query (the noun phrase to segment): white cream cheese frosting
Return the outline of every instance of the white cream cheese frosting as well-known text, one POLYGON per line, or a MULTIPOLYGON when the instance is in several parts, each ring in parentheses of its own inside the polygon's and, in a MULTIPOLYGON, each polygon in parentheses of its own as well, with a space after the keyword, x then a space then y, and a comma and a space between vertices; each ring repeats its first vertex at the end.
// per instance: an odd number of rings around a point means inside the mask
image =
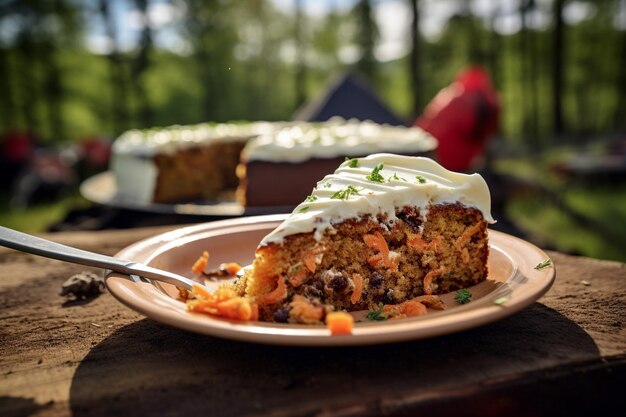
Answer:
POLYGON ((479 174, 463 174, 450 171, 429 158, 404 156, 385 153, 381 153, 362 158, 347 160, 341 164, 337 170, 320 181, 307 199, 294 209, 292 213, 281 225, 262 240, 260 246, 272 243, 282 243, 285 237, 293 234, 314 232, 315 238, 319 240, 324 232, 340 221, 369 214, 376 215, 386 215, 389 220, 395 219, 396 209, 408 206, 426 208, 432 204, 458 203, 480 210, 486 222, 494 223, 490 210, 491 201, 487 184, 479 174))
POLYGON ((242 153, 242 159, 246 161, 264 161, 297 163, 313 158, 333 158, 339 156, 356 156, 384 152, 410 154, 420 154, 432 151, 437 147, 437 141, 431 135, 417 127, 410 128, 398 126, 382 125, 370 121, 346 120, 339 118, 334 118, 326 122, 318 123, 302 123, 276 130, 259 136, 248 142, 242 153))
POLYGON ((238 141, 245 140, 260 134, 266 134, 278 128, 285 126, 287 122, 255 122, 251 123, 221 123, 217 124, 205 123, 196 125, 184 126, 176 125, 163 128, 158 128, 139 130, 130 130, 121 135, 113 144, 113 154, 133 154, 148 157, 158 153, 165 154, 171 154, 179 150, 193 147, 212 142, 238 141))

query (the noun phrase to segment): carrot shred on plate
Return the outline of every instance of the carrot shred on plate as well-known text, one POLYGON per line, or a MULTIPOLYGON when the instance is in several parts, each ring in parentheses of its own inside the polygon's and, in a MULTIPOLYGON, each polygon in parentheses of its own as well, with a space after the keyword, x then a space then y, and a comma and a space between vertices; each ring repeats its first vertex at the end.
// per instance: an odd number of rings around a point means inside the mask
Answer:
POLYGON ((383 308, 383 313, 385 313, 388 318, 393 319, 408 317, 416 317, 421 316, 427 314, 427 310, 425 305, 414 299, 412 299, 396 305, 385 305, 383 308))
POLYGON ((200 275, 206 268, 208 263, 209 257, 209 253, 208 251, 204 251, 200 257, 196 260, 192 267, 192 272, 197 275, 200 275))
POLYGON ((220 264, 220 269, 222 269, 226 271, 229 275, 234 276, 243 268, 237 263, 232 262, 230 263, 224 263, 220 264))
POLYGON ((326 319, 326 324, 330 331, 332 335, 348 335, 352 334, 354 319, 349 313, 342 311, 332 312, 327 314, 326 319))
POLYGON ((243 321, 258 320, 259 313, 257 305, 246 298, 237 295, 235 291, 226 286, 220 286, 215 292, 211 293, 201 286, 195 285, 190 294, 192 298, 187 301, 187 307, 189 311, 243 321))

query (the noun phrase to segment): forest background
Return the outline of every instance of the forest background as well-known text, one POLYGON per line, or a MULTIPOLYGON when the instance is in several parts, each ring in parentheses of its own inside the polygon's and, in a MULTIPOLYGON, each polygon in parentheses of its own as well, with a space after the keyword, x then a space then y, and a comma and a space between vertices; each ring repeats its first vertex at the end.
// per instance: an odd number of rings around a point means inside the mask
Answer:
POLYGON ((616 259, 626 257, 616 245, 626 233, 618 226, 607 239, 590 229, 610 218, 626 219, 626 188, 622 180, 611 184, 566 183, 549 173, 554 163, 582 152, 605 153, 626 139, 626 1, 622 0, 257 0, 0 0, 0 135, 12 131, 30 131, 43 146, 63 146, 96 136, 111 140, 127 129, 228 120, 287 120, 306 102, 316 97, 332 78, 348 70, 360 75, 398 116, 410 123, 438 91, 450 83, 458 71, 475 63, 488 69, 503 105, 501 124, 495 145, 501 170, 538 181, 555 192, 566 207, 545 208, 540 200, 521 196, 509 209, 522 226, 563 250, 616 259), (563 214, 571 210, 592 221, 586 224, 563 214))

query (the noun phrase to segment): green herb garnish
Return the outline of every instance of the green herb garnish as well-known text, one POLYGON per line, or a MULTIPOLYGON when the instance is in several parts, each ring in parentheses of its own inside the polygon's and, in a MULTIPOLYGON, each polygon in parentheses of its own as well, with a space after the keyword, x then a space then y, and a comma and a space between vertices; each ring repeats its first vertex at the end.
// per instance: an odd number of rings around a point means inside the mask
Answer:
POLYGON ((310 195, 306 197, 305 201, 308 202, 312 202, 317 200, 317 196, 311 195, 310 195))
POLYGON ((416 176, 417 181, 421 184, 423 184, 427 181, 426 180, 423 176, 419 175, 416 176))
POLYGON ((384 177, 380 174, 380 171, 384 168, 384 164, 383 163, 379 163, 376 167, 374 167, 371 174, 366 176, 366 179, 373 182, 384 183, 385 181, 384 177))
POLYGON ((384 315, 383 314, 383 310, 384 306, 381 302, 376 309, 372 310, 370 310, 366 316, 367 319, 374 321, 383 321, 389 318, 384 315))
POLYGON ((334 199, 348 200, 349 199, 351 195, 357 195, 360 191, 355 187, 351 185, 349 185, 344 189, 336 192, 329 198, 334 199))
POLYGON ((387 180, 387 182, 391 182, 393 180, 402 181, 406 182, 408 181, 404 178, 400 177, 397 176, 397 173, 394 172, 393 176, 389 177, 387 180))
POLYGON ((349 161, 348 166, 351 168, 358 168, 359 166, 359 160, 356 158, 352 158, 346 157, 346 161, 347 159, 349 161))
POLYGON ((333 185, 329 182, 326 182, 324 185, 325 188, 329 188, 333 185))
POLYGON ((298 210, 298 213, 303 213, 307 212, 310 208, 309 206, 304 206, 298 210))
POLYGON ((462 290, 458 290, 456 295, 454 298, 455 301, 460 304, 466 304, 470 302, 472 297, 472 293, 465 289, 460 289, 462 290))
POLYGON ((534 267, 534 269, 541 270, 546 268, 552 265, 552 262, 550 258, 547 259, 541 262, 534 267))

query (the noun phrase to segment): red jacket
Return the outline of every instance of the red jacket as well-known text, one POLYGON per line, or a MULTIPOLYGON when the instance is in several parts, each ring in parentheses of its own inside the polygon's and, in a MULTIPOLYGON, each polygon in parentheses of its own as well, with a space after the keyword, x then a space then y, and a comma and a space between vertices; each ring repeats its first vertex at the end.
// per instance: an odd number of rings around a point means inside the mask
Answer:
POLYGON ((484 153, 489 137, 498 129, 500 109, 500 104, 497 93, 491 85, 489 76, 485 70, 477 67, 472 67, 461 72, 451 85, 441 90, 428 105, 421 116, 416 120, 415 124, 430 133, 438 140, 437 159, 445 168, 455 171, 467 171, 472 169, 484 153))

